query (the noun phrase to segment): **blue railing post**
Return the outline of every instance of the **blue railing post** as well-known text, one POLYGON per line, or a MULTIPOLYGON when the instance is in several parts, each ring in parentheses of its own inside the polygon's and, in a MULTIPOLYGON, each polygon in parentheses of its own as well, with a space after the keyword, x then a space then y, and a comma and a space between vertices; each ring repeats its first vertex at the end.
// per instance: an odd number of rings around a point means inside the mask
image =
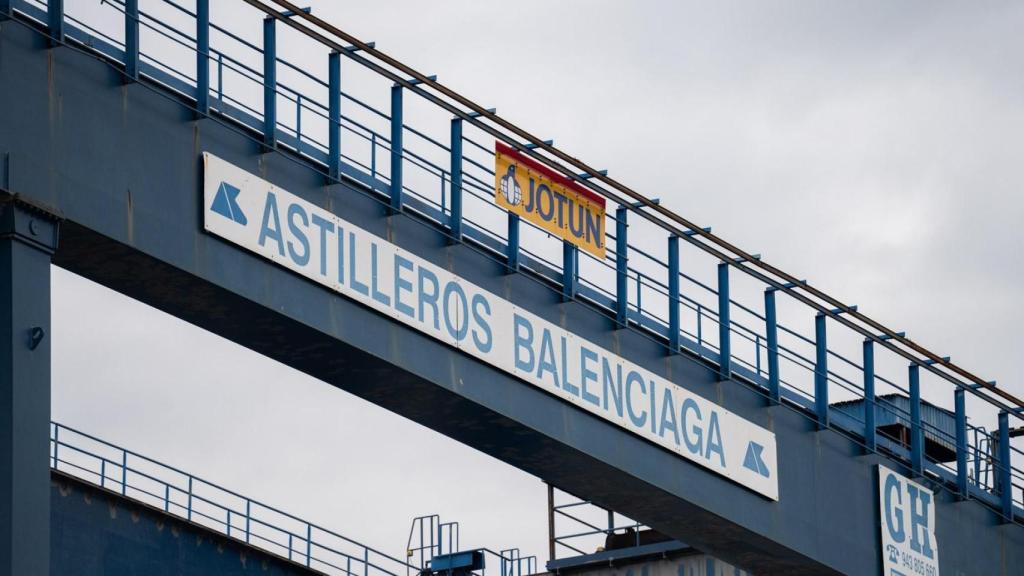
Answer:
MULTIPOLYGON (((209 69, 209 56, 210 46, 209 31, 210 27, 209 8, 209 0, 196 0, 196 20, 197 30, 196 34, 197 42, 196 55, 197 77, 197 90, 196 94, 197 112, 201 115, 207 115, 209 111, 209 94, 210 90, 209 69)), ((218 67, 218 85, 222 85, 222 68, 218 67)))
POLYGON ((998 461, 997 468, 998 488, 1000 497, 1002 514, 1004 522, 1013 522, 1013 491, 1010 456, 1010 449, 1008 419, 1008 412, 1000 411, 998 418, 998 461))
POLYGON ((627 217, 628 211, 625 206, 619 206, 616 211, 616 321, 619 327, 625 327, 627 323, 628 299, 628 266, 627 217))
POLYGON ((815 403, 816 417, 819 429, 826 429, 829 425, 828 373, 827 355, 826 316, 822 313, 818 313, 815 318, 815 336, 816 358, 814 372, 815 396, 815 403))
POLYGON ((329 176, 331 180, 339 180, 341 175, 341 69, 340 52, 332 51, 329 55, 328 65, 329 79, 328 109, 329 123, 328 150, 328 160, 329 176))
POLYGON ((965 403, 965 391, 961 388, 955 389, 955 434, 956 444, 957 478, 958 491, 960 498, 965 499, 969 496, 967 461, 967 437, 965 403))
POLYGON ((727 380, 731 378, 731 345, 729 281, 729 264, 721 261, 718 265, 718 313, 719 335, 719 375, 721 380, 727 380))
POLYGON ((246 499, 246 522, 245 527, 246 533, 246 537, 245 541, 248 543, 250 542, 250 538, 251 530, 250 526, 251 518, 251 500, 246 499))
POLYGON ((451 120, 450 145, 451 204, 451 211, 449 221, 450 241, 457 243, 462 241, 462 208, 463 184, 462 180, 463 148, 463 126, 461 117, 456 117, 451 120))
POLYGON ((12 0, 0 0, 0 22, 11 18, 13 14, 12 5, 12 0))
POLYGON ((562 294, 563 301, 572 301, 576 296, 578 288, 578 249, 574 244, 563 240, 563 250, 562 283, 563 287, 562 294))
POLYGON ((274 148, 276 144, 276 98, 277 94, 276 87, 276 18, 267 16, 264 20, 264 33, 263 46, 264 66, 263 70, 264 80, 264 143, 267 147, 274 148))
POLYGON ((780 380, 778 356, 778 335, 777 326, 775 288, 769 287, 764 292, 766 328, 769 402, 774 405, 780 402, 780 380))
POLYGON ((520 219, 518 215, 510 211, 508 212, 507 251, 507 269, 510 274, 519 271, 520 256, 519 235, 519 221, 520 219))
POLYGON ((138 0, 125 0, 124 5, 125 43, 125 71, 129 80, 133 81, 137 81, 139 77, 139 17, 138 0))
POLYGON ((403 89, 401 85, 395 83, 391 89, 391 128, 390 132, 391 140, 390 144, 391 152, 390 195, 390 209, 394 212, 400 211, 403 203, 402 175, 403 155, 403 89))
POLYGON ((51 45, 56 45, 62 43, 64 39, 64 0, 48 0, 47 5, 47 20, 49 31, 51 45))
POLYGON ((681 330, 680 303, 679 236, 672 234, 668 239, 668 277, 669 332, 668 336, 670 353, 675 354, 679 353, 680 347, 680 334, 681 330))
POLYGON ((312 529, 311 524, 307 523, 307 531, 306 540, 307 544, 306 549, 306 566, 309 567, 311 566, 311 533, 312 529))
POLYGON ((921 407, 919 366, 912 363, 908 368, 910 404, 910 429, 911 468, 914 475, 920 477, 923 473, 923 434, 921 420, 921 407))
POLYGON ((122 468, 121 491, 122 495, 126 495, 127 479, 127 460, 128 454, 126 450, 122 450, 122 468))
POLYGON ((864 430, 865 450, 869 453, 875 452, 877 448, 877 442, 875 418, 876 413, 874 355, 874 341, 866 338, 863 343, 863 380, 864 402, 864 430))

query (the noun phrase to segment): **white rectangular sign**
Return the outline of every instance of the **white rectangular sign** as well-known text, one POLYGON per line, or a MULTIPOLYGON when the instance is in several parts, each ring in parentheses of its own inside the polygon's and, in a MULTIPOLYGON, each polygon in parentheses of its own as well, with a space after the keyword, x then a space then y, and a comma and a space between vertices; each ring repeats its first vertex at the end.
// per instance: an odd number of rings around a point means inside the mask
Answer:
POLYGON ((513 375, 564 400, 728 478, 771 499, 778 500, 775 434, 746 420, 427 261, 209 153, 204 153, 204 229, 513 375))
POLYGON ((934 493, 928 488, 878 464, 878 482, 883 574, 887 576, 939 576, 938 546, 935 536, 935 504, 934 493))

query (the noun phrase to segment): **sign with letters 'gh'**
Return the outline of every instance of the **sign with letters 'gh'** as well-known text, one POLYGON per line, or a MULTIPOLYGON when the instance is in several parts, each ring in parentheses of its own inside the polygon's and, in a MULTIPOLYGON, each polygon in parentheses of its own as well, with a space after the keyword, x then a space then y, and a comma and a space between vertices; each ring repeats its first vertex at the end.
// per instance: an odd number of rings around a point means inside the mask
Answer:
POLYGON ((878 464, 878 479, 883 575, 888 576, 939 576, 938 547, 935 535, 935 504, 934 493, 928 488, 878 464))
POLYGON ((495 162, 495 198, 498 205, 528 220, 548 232, 569 242, 603 260, 606 253, 604 226, 605 222, 605 202, 604 198, 542 164, 506 145, 496 141, 495 162))
POLYGON ((210 154, 204 153, 203 217, 205 230, 382 314, 381 321, 399 322, 507 373, 570 404, 767 498, 778 500, 778 476, 775 434, 583 338, 471 283, 447 270, 355 225, 345 219, 210 154))

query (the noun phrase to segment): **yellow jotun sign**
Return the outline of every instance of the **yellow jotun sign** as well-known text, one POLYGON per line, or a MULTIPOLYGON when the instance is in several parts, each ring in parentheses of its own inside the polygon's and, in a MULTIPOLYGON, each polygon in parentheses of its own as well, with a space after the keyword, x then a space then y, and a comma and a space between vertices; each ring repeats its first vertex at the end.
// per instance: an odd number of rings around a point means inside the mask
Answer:
POLYGON ((601 259, 605 258, 605 202, 604 198, 504 144, 496 142, 495 161, 495 198, 498 205, 510 211, 601 259))

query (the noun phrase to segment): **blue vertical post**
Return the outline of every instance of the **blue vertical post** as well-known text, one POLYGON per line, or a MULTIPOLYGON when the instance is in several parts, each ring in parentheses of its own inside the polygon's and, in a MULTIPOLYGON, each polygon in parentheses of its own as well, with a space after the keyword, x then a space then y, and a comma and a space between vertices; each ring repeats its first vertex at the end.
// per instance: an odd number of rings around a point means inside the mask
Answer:
POLYGON ((771 404, 778 404, 780 400, 780 380, 778 356, 778 335, 777 326, 775 289, 770 287, 765 290, 764 298, 765 302, 766 334, 767 346, 768 380, 769 400, 771 404))
POLYGON ((680 341, 681 321, 680 316, 679 249, 679 236, 672 234, 668 239, 668 277, 669 332, 668 337, 670 353, 677 354, 680 349, 680 341))
POLYGON ((921 419, 921 407, 919 365, 911 364, 908 368, 910 404, 910 419, 911 469, 916 478, 923 474, 923 437, 921 419))
POLYGON ((519 235, 519 221, 520 219, 518 215, 510 211, 508 212, 507 249, 507 268, 509 273, 513 273, 518 271, 520 262, 519 235))
POLYGON ((139 19, 138 0, 125 0, 124 4, 125 44, 125 71, 129 80, 137 81, 139 77, 139 19))
POLYGON ((12 17, 13 13, 12 6, 12 0, 0 0, 0 21, 6 20, 12 17))
POLYGON ((628 298, 628 266, 627 217, 628 211, 626 207, 620 205, 616 210, 616 321, 619 326, 624 328, 627 324, 628 298))
POLYGON ((816 358, 814 372, 815 396, 815 403, 816 417, 819 429, 824 429, 828 427, 829 421, 828 379, 827 350, 826 317, 823 313, 818 313, 815 319, 815 336, 816 358))
POLYGON ((0 201, 0 398, 0 420, 4 423, 0 438, 0 574, 48 575, 50 566, 50 418, 51 384, 50 267, 58 236, 58 222, 37 209, 16 201, 0 201))
POLYGON ((463 156, 463 126, 461 117, 456 117, 451 120, 450 144, 451 206, 450 222, 449 226, 451 241, 457 243, 462 241, 462 230, 463 156))
POLYGON ((718 313, 719 335, 719 375, 721 380, 727 380, 731 378, 731 346, 729 280, 729 264, 721 261, 718 265, 718 313))
POLYGON ((264 39, 263 44, 264 66, 264 144, 272 149, 276 144, 276 43, 276 19, 268 16, 264 21, 264 39))
POLYGON ((570 301, 574 299, 577 293, 578 287, 577 281, 578 263, 578 249, 574 244, 563 240, 563 264, 562 279, 563 289, 562 293, 563 301, 570 301))
POLYGON ((958 492, 960 497, 966 499, 969 493, 968 488, 967 451, 967 436, 965 402, 965 393, 962 388, 958 388, 955 392, 955 422, 956 430, 955 434, 956 442, 957 478, 958 492))
POLYGON ((390 132, 391 140, 390 205, 390 209, 395 212, 400 211, 403 203, 402 175, 403 143, 403 90, 401 85, 396 84, 391 87, 391 128, 390 132))
POLYGON ((875 452, 877 448, 876 421, 875 375, 874 362, 874 342, 870 339, 865 339, 863 343, 863 384, 865 413, 864 418, 864 430, 865 450, 869 453, 875 452))
POLYGON ((1012 497, 1013 491, 1011 470, 1008 416, 1007 411, 1001 411, 998 416, 998 464, 997 468, 998 478, 998 484, 1003 518, 1005 522, 1011 522, 1013 518, 1013 504, 1012 497))
MULTIPOLYGON (((209 0, 197 0, 196 5, 197 42, 196 55, 197 79, 197 91, 196 95, 197 111, 200 115, 207 115, 209 111, 209 94, 210 90, 209 65, 210 40, 209 35, 210 24, 209 11, 209 0)), ((222 69, 218 69, 218 85, 222 84, 222 69)))
POLYGON ((332 51, 329 55, 328 65, 329 79, 328 109, 329 125, 328 150, 328 159, 329 177, 333 180, 339 180, 341 175, 341 67, 340 52, 332 51))
POLYGON ((47 5, 47 20, 51 44, 54 45, 62 43, 64 39, 64 0, 48 0, 47 5))

